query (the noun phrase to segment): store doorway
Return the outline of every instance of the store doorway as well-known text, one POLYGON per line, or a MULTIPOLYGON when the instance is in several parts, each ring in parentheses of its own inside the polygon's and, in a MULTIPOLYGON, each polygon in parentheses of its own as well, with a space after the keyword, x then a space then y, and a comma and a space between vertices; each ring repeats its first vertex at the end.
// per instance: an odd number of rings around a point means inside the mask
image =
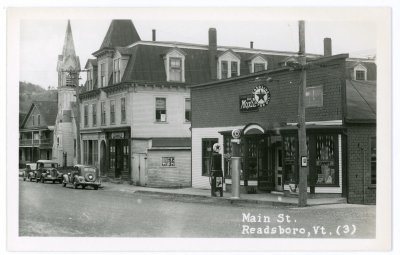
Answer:
POLYGON ((141 186, 146 186, 147 184, 147 173, 146 158, 147 160, 146 154, 140 153, 134 153, 133 156, 132 176, 132 178, 135 184, 141 186))
POLYGON ((283 166, 283 153, 282 146, 279 144, 275 149, 275 190, 279 191, 283 191, 283 176, 282 172, 283 166))
POLYGON ((100 151, 100 176, 105 175, 106 171, 106 145, 104 139, 102 142, 101 140, 100 151))

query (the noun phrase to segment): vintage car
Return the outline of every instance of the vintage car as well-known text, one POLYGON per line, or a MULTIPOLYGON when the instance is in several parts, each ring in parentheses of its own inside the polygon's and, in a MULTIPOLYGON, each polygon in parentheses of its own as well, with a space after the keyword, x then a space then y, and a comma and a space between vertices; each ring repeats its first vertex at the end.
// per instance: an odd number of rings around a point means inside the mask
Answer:
POLYGON ((38 160, 36 164, 36 172, 35 176, 36 178, 36 182, 40 182, 39 181, 43 183, 47 181, 51 181, 53 183, 62 183, 62 173, 60 173, 57 169, 59 164, 55 161, 49 160, 38 160))
POLYGON ((95 166, 83 165, 75 165, 74 170, 68 173, 63 175, 63 186, 66 187, 68 183, 69 184, 73 185, 73 186, 76 190, 79 186, 83 189, 88 186, 93 187, 96 191, 101 185, 101 183, 99 171, 95 166))
POLYGON ((23 170, 23 175, 22 173, 23 181, 29 180, 30 181, 36 180, 35 179, 35 177, 36 165, 37 167, 36 163, 26 163, 25 168, 23 170))

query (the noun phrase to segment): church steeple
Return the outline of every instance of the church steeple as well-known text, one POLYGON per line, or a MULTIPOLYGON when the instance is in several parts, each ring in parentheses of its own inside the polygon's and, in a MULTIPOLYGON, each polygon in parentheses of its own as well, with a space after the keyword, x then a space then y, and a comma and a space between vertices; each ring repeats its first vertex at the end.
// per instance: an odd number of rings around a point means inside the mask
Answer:
POLYGON ((75 50, 74 45, 72 33, 70 22, 70 20, 68 20, 68 23, 66 32, 64 42, 62 55, 65 57, 68 56, 76 56, 75 54, 75 50))
POLYGON ((58 80, 58 87, 73 86, 78 86, 79 79, 80 63, 79 58, 80 57, 76 56, 73 38, 70 20, 68 20, 67 27, 65 35, 63 48, 62 55, 58 56, 57 70, 59 79, 58 80))

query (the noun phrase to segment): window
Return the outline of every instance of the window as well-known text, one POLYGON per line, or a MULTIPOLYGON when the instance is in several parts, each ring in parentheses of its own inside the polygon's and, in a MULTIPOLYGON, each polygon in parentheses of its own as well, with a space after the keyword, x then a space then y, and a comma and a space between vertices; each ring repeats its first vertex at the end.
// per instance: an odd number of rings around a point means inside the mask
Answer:
POLYGON ((85 105, 84 108, 84 126, 87 127, 88 125, 88 105, 85 105))
POLYGON ((58 136, 57 139, 57 148, 60 144, 60 140, 58 136))
POLYGON ((371 184, 376 185, 376 137, 372 137, 374 138, 371 138, 371 184))
POLYGON ((162 157, 162 166, 167 167, 175 167, 175 158, 173 157, 162 157))
POLYGON ((37 119, 38 125, 39 126, 40 126, 41 120, 40 119, 40 115, 38 115, 37 117, 38 121, 37 119))
POLYGON ((238 62, 234 61, 232 61, 231 64, 231 77, 235 77, 238 76, 238 62))
POLYGON ((126 111, 125 102, 125 98, 121 98, 121 123, 125 123, 126 121, 126 111))
POLYGON ((110 124, 115 124, 115 100, 111 100, 110 103, 110 124))
POLYGON ((205 139, 202 139, 202 175, 204 176, 208 176, 210 175, 210 171, 212 167, 212 161, 213 145, 216 143, 218 143, 218 139, 214 138, 209 138, 205 139))
POLYGON ((365 73, 365 71, 361 70, 356 70, 356 80, 366 80, 365 73))
POLYGON ((94 104, 92 104, 92 125, 95 126, 97 125, 97 106, 94 102, 94 104))
POLYGON ((263 63, 254 63, 254 72, 259 72, 265 70, 265 64, 263 63))
POLYGON ((32 125, 35 126, 35 117, 36 116, 32 115, 32 125))
POLYGON ((191 100, 190 98, 186 98, 185 101, 185 122, 190 122, 191 120, 191 100))
POLYGON ((114 76, 113 74, 114 78, 114 83, 119 83, 120 81, 120 59, 115 59, 114 62, 113 68, 114 76))
POLYGON ((179 58, 170 58, 169 61, 170 61, 169 65, 170 71, 170 81, 182 82, 182 60, 179 58))
POLYGON ((306 92, 305 107, 322 107, 323 105, 323 86, 319 86, 315 87, 308 87, 306 88, 306 92))
POLYGON ((104 82, 106 82, 105 71, 105 63, 104 63, 100 65, 100 76, 101 74, 100 81, 100 86, 103 87, 104 87, 106 83, 104 82))
POLYGON ((329 185, 338 184, 338 176, 336 155, 337 155, 336 149, 336 144, 335 137, 337 136, 331 135, 316 135, 316 168, 317 180, 316 184, 319 185, 323 184, 324 185, 329 185))
POLYGON ((106 115, 105 102, 101 102, 101 125, 105 125, 106 123, 106 115))
POLYGON ((221 61, 221 79, 224 79, 228 78, 228 62, 226 61, 221 61))
POLYGON ((156 98, 156 122, 166 122, 167 115, 166 110, 166 98, 156 98))

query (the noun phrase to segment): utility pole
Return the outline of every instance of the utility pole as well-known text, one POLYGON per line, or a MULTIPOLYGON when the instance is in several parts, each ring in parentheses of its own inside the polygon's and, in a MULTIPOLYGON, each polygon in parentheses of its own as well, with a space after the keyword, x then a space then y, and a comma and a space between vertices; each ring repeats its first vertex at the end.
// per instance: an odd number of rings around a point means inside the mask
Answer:
POLYGON ((301 83, 299 86, 299 100, 298 115, 299 119, 298 122, 299 128, 298 132, 299 150, 299 157, 298 161, 299 167, 299 194, 298 207, 305 207, 307 204, 307 177, 308 173, 307 152, 306 137, 305 114, 305 102, 306 80, 306 67, 305 44, 305 23, 302 19, 299 23, 299 57, 301 69, 301 83))

